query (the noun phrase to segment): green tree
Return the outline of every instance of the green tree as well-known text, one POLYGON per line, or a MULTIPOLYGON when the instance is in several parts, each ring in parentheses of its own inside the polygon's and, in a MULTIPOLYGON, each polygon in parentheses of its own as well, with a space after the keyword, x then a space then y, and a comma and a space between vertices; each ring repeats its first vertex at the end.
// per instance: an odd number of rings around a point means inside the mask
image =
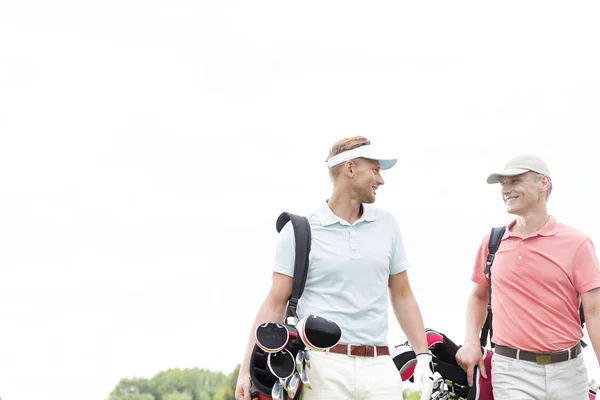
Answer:
POLYGON ((237 379, 239 373, 240 365, 238 365, 233 372, 226 377, 217 390, 214 395, 213 400, 235 400, 235 390, 237 379))
POLYGON ((216 392, 213 398, 213 400, 235 400, 234 397, 234 390, 229 387, 220 387, 216 392))
POLYGON ((186 391, 187 392, 175 392, 177 391, 170 393, 163 397, 163 400, 194 400, 192 394, 186 391))
POLYGON ((219 372, 196 368, 190 369, 170 369, 159 373, 151 379, 123 378, 110 394, 109 400, 234 400, 234 393, 240 366, 238 365, 229 375, 219 372))
POLYGON ((141 378, 137 379, 122 379, 110 395, 109 400, 157 400, 157 393, 151 380, 141 378))
POLYGON ((155 400, 154 396, 152 394, 146 393, 136 393, 131 395, 127 395, 123 394, 116 397, 110 397, 111 400, 155 400))

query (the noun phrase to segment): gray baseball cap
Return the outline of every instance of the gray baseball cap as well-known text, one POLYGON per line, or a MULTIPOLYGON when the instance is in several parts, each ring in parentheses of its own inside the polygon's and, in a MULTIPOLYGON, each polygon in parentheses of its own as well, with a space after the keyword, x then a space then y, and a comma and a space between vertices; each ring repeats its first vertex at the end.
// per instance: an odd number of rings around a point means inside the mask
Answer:
POLYGON ((549 169, 546 163, 541 159, 535 155, 531 154, 522 154, 511 158, 506 163, 502 171, 490 174, 487 178, 487 183, 492 184, 499 183, 502 177, 519 175, 530 171, 542 174, 551 178, 549 169))

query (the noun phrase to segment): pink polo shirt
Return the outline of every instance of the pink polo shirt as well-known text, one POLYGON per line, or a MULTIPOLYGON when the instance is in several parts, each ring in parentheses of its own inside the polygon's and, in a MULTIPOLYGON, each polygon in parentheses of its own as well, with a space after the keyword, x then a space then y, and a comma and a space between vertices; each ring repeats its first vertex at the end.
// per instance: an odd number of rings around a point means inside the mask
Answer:
MULTIPOLYGON (((586 235, 551 218, 539 231, 522 238, 510 231, 516 220, 509 225, 503 237, 492 267, 493 342, 497 344, 525 350, 538 352, 563 350, 575 345, 583 336, 578 313, 580 294, 600 286, 600 270, 592 242, 586 235)), ((488 281, 484 272, 489 234, 484 237, 478 252, 471 280, 478 284, 487 287, 488 281)))

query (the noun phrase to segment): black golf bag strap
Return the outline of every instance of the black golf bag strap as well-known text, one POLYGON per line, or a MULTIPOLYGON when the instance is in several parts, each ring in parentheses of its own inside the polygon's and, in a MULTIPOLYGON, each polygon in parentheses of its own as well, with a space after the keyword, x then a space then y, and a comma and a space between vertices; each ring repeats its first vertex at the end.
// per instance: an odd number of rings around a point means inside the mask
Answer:
POLYGON ((488 254, 486 260, 486 264, 484 272, 488 277, 488 295, 487 316, 481 332, 480 341, 481 346, 484 347, 487 345, 488 335, 489 334, 491 346, 494 347, 494 343, 491 342, 491 339, 493 335, 492 320, 492 310, 491 306, 492 292, 492 284, 491 280, 492 274, 491 268, 493 264, 496 253, 500 245, 501 240, 504 234, 506 227, 496 227, 492 228, 488 244, 488 254))
MULTIPOLYGON (((585 317, 584 313, 583 306, 582 302, 580 302, 579 312, 580 320, 580 324, 583 329, 585 322, 585 317)), ((583 338, 580 342, 583 348, 587 347, 587 342, 586 344, 583 340, 583 338)))
POLYGON ((276 224, 277 231, 280 232, 289 220, 291 221, 294 232, 295 242, 295 254, 294 271, 292 291, 291 295, 289 299, 285 318, 291 317, 298 318, 296 311, 297 306, 304 289, 306 281, 308 269, 309 255, 311 248, 311 231, 309 222, 306 217, 300 216, 287 212, 283 212, 278 218, 276 224))

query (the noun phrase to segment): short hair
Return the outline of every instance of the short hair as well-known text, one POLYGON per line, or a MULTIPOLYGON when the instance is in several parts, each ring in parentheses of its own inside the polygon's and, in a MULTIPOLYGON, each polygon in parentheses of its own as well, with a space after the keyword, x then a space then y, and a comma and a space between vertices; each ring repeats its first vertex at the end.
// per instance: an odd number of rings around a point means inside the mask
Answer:
MULTIPOLYGON (((347 138, 341 139, 334 143, 329 153, 328 159, 341 153, 346 151, 366 145, 370 145, 371 143, 368 139, 362 136, 355 136, 347 138)), ((341 166, 345 164, 343 163, 335 166, 329 170, 330 176, 332 179, 336 177, 341 169, 341 166)))
MULTIPOLYGON (((553 188, 553 184, 551 179, 549 177, 550 183, 550 184, 548 188, 546 196, 546 201, 549 198, 553 188)), ((537 181, 541 179, 546 175, 533 171, 531 171, 534 176, 535 180, 537 181)))
POLYGON ((360 136, 353 136, 355 137, 345 138, 337 141, 332 147, 329 154, 328 159, 343 152, 365 145, 370 145, 371 143, 367 138, 360 136))

